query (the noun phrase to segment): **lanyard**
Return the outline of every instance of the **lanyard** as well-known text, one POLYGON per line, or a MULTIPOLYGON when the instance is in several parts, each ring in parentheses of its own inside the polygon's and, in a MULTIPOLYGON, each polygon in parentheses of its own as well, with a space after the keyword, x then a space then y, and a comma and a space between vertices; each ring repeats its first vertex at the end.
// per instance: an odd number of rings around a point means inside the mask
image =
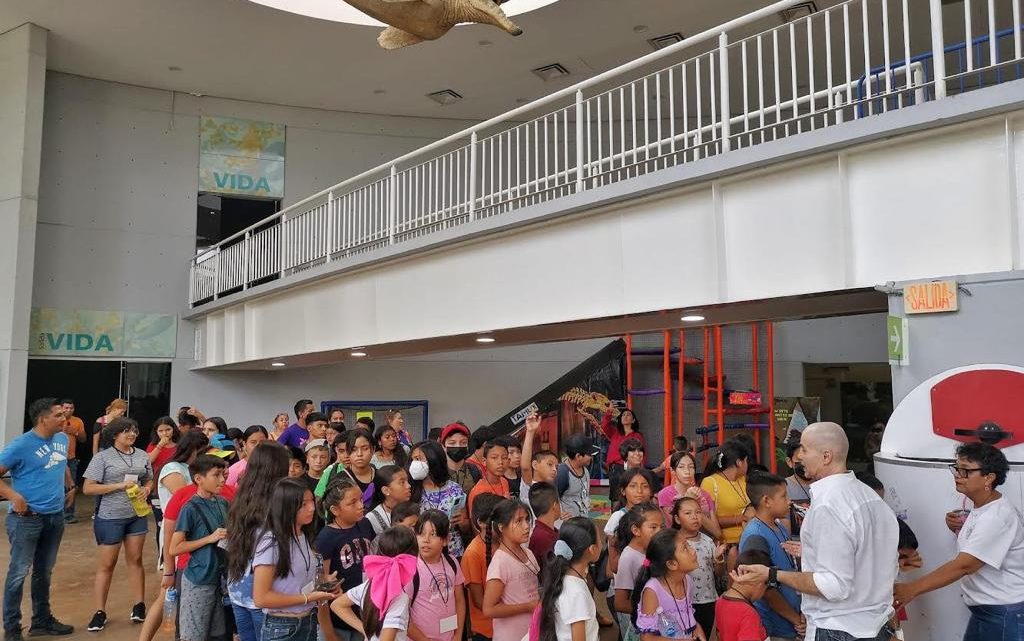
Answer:
POLYGON ((444 604, 448 606, 451 596, 452 581, 449 581, 447 574, 446 562, 443 557, 443 553, 439 561, 442 567, 442 572, 441 577, 444 581, 444 588, 442 588, 439 578, 434 573, 427 562, 421 558, 421 560, 431 576, 432 582, 437 590, 439 596, 444 604))
POLYGON ((511 547, 507 545, 503 540, 500 545, 508 550, 508 553, 512 556, 523 565, 530 571, 535 575, 539 575, 540 571, 539 567, 535 568, 529 561, 529 556, 525 561, 516 554, 511 547))
MULTIPOLYGON (((679 620, 680 625, 684 626, 684 630, 692 630, 695 626, 695 621, 692 616, 684 619, 677 599, 667 576, 664 580, 664 584, 668 590, 672 598, 679 620)), ((686 579, 684 574, 683 589, 685 600, 686 608, 689 614, 690 608, 689 596, 686 592, 686 579)))

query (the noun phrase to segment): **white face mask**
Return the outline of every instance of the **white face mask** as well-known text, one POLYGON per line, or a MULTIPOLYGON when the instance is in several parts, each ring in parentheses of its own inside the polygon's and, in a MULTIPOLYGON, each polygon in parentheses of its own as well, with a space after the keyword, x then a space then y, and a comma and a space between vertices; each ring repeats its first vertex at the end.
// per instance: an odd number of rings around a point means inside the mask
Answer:
POLYGON ((415 460, 410 463, 409 470, 409 474, 413 480, 420 481, 424 480, 428 476, 429 468, 426 462, 418 460, 415 460))

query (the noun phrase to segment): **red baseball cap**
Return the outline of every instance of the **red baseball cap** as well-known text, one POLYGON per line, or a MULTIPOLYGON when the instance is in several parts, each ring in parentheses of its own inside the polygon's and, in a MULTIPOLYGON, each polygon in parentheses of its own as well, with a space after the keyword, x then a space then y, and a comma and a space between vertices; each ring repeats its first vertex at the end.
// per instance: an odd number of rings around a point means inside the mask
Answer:
POLYGON ((442 443, 454 433, 461 433, 468 437, 470 436, 470 430, 466 425, 459 423, 450 423, 442 431, 440 441, 442 443))

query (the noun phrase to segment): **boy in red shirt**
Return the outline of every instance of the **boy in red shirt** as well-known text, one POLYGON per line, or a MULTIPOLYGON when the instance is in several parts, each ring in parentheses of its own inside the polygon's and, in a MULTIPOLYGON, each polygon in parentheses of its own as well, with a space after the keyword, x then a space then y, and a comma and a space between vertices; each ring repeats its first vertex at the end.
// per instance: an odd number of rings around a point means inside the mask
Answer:
POLYGON ((556 488, 552 484, 544 482, 536 482, 530 488, 528 498, 532 510, 536 518, 528 546, 536 558, 541 569, 545 567, 548 556, 558 539, 558 531, 554 524, 561 519, 561 513, 559 499, 556 488))
MULTIPOLYGON (((741 584, 734 582, 718 599, 715 606, 715 621, 717 628, 719 641, 767 641, 768 635, 761 622, 760 617, 752 603, 762 598, 767 588, 766 583, 755 583, 741 584)), ((771 566, 771 559, 767 553, 757 550, 749 550, 740 554, 737 559, 737 566, 754 564, 771 566)))

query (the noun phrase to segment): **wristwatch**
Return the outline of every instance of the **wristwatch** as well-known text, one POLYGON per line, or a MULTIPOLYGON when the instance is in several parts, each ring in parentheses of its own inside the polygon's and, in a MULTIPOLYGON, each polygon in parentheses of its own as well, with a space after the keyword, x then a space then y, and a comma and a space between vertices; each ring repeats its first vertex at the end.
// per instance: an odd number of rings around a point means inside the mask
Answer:
POLYGON ((775 588, 779 587, 778 576, 778 567, 774 566, 769 567, 767 587, 770 588, 775 588))

